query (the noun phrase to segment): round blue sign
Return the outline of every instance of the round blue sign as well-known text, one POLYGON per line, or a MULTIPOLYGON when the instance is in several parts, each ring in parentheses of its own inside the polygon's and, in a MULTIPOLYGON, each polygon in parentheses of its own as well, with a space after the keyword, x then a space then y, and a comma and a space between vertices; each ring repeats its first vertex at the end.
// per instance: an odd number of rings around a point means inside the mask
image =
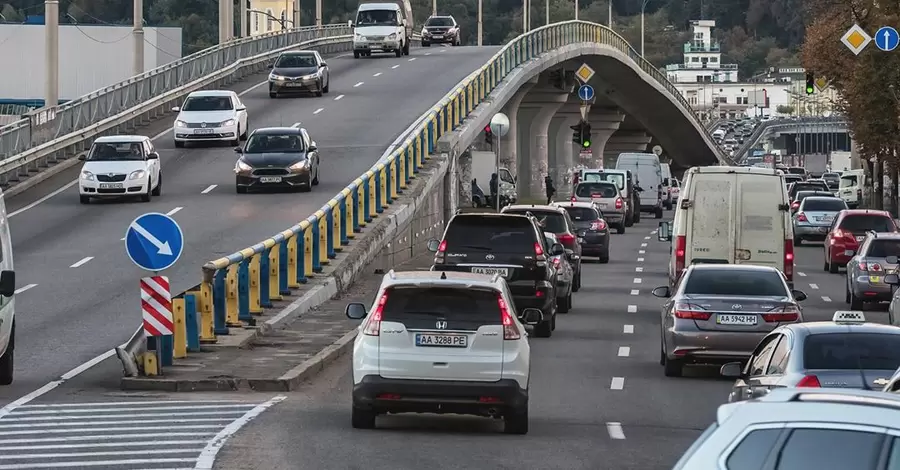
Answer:
POLYGON ((180 227, 175 220, 165 214, 157 213, 147 213, 136 218, 127 228, 125 240, 126 252, 130 259, 139 267, 146 270, 156 272, 164 270, 172 266, 180 257, 183 251, 183 234, 180 227))

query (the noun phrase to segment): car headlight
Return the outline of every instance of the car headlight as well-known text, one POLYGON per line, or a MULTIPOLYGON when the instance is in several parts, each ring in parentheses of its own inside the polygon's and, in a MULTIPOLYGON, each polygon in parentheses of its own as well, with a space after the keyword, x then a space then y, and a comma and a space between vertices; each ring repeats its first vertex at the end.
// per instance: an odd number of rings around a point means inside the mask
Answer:
POLYGON ((81 174, 81 178, 88 181, 94 181, 95 178, 93 173, 92 173, 88 171, 82 171, 81 174))
POLYGON ((314 73, 314 74, 307 75, 303 77, 302 78, 306 80, 315 79, 318 77, 318 73, 314 73))
POLYGON ((303 160, 292 165, 288 168, 292 171, 301 171, 305 170, 309 168, 309 160, 303 160))
POLYGON ((396 33, 391 33, 387 38, 388 40, 392 40, 396 39, 397 35, 396 33))
POLYGON ((129 180, 135 180, 143 178, 146 174, 146 170, 137 170, 132 172, 129 176, 129 180))
POLYGON ((426 35, 430 35, 430 34, 427 29, 423 28, 422 32, 421 30, 421 35, 425 36, 426 35))
POLYGON ((248 172, 252 170, 252 167, 241 160, 237 160, 234 171, 237 173, 244 172, 248 172))
POLYGON ((367 39, 366 37, 360 34, 357 34, 355 37, 356 40, 361 41, 366 41, 367 39))
POLYGON ((179 120, 176 120, 175 122, 175 126, 178 127, 187 127, 187 123, 183 121, 179 120))
POLYGON ((221 123, 221 126, 224 127, 232 126, 236 124, 236 120, 234 119, 229 119, 221 123))
POLYGON ((274 80, 278 81, 286 79, 285 78, 281 76, 277 75, 273 73, 270 73, 269 78, 270 80, 274 80))

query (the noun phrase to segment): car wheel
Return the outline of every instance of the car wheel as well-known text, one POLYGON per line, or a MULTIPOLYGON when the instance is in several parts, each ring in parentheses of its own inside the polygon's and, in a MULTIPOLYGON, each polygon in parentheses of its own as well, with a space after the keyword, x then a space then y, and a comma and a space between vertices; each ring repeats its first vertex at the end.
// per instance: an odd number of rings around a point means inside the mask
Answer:
POLYGON ((851 298, 849 286, 848 284, 846 287, 845 285, 845 303, 850 304, 851 302, 851 298))
POLYGON ((323 96, 324 92, 324 87, 323 82, 319 82, 315 94, 316 97, 319 97, 323 96))
POLYGON ((638 209, 639 210, 634 210, 633 215, 634 224, 640 222, 641 218, 640 214, 640 210, 638 209))
POLYGON ((182 141, 175 140, 174 143, 175 147, 178 148, 183 148, 185 147, 185 143, 186 142, 182 141))
POLYGON ((403 52, 402 48, 397 48, 399 49, 395 50, 395 56, 397 57, 401 57, 403 53, 403 52))
POLYGON ((835 274, 839 272, 839 267, 838 265, 834 263, 830 263, 829 266, 829 273, 835 274))
POLYGON ((90 202, 90 196, 80 195, 80 203, 83 204, 89 204, 90 202))
POLYGON ((625 227, 629 227, 633 226, 634 222, 634 218, 632 213, 626 213, 624 224, 625 224, 625 227))
POLYGON ((504 424, 504 434, 514 434, 523 435, 528 433, 528 414, 527 403, 522 409, 511 409, 503 416, 504 424))
POLYGON ((248 187, 236 186, 236 193, 239 194, 246 194, 248 190, 248 187))
POLYGON ((361 58, 360 57, 360 52, 356 51, 355 50, 353 54, 355 59, 361 58))
POLYGON ((245 141, 247 140, 249 132, 248 130, 250 126, 249 125, 249 120, 247 120, 246 125, 246 129, 244 129, 243 133, 239 135, 240 140, 245 141))
POLYGON ((580 290, 581 284, 581 273, 579 268, 579 272, 575 275, 573 287, 572 292, 577 292, 580 290))
POLYGON ((552 336, 552 327, 551 320, 553 317, 552 312, 544 312, 544 315, 550 317, 550 319, 547 319, 538 324, 534 328, 534 332, 536 337, 544 338, 548 338, 552 336))
POLYGON ((325 86, 324 86, 322 91, 327 94, 330 90, 330 74, 326 76, 325 86))
POLYGON ((407 41, 403 46, 403 54, 408 56, 409 54, 410 56, 410 43, 407 41))
POLYGON ((607 264, 609 261, 609 254, 608 252, 602 256, 599 257, 598 262, 602 264, 607 264))
POLYGON ((571 311, 573 307, 573 294, 570 292, 566 299, 566 302, 568 310, 571 311))
POLYGON ((654 214, 656 219, 661 219, 663 216, 663 211, 661 207, 657 207, 654 214))
POLYGON ((672 210, 673 207, 672 202, 667 202, 663 205, 665 206, 665 210, 672 210))
POLYGON ((14 360, 15 338, 15 322, 13 322, 12 328, 10 333, 9 342, 6 350, 2 356, 0 356, 0 385, 8 385, 12 384, 14 376, 14 360))
POLYGON ((374 429, 376 425, 376 413, 371 410, 364 410, 353 406, 351 415, 352 427, 358 429, 374 429))
POLYGON ((664 354, 663 357, 664 375, 668 377, 681 377, 683 374, 683 362, 679 360, 668 359, 664 354))
POLYGON ((156 186, 153 190, 152 195, 155 196, 160 196, 161 194, 162 185, 163 181, 162 177, 162 173, 160 172, 158 176, 158 181, 156 186))
POLYGON ((317 165, 315 172, 315 175, 312 181, 312 185, 318 185, 319 183, 319 169, 317 165))
POLYGON ((150 202, 152 199, 152 188, 150 188, 150 183, 148 180, 148 187, 146 192, 140 196, 141 201, 147 203, 145 202, 150 202))
POLYGON ((623 224, 621 224, 616 227, 617 233, 618 234, 624 234, 625 232, 625 225, 623 224))
POLYGON ((824 255, 824 271, 828 272, 830 269, 830 265, 828 261, 828 255, 827 250, 824 255))
POLYGON ((240 126, 239 124, 236 131, 236 135, 235 139, 231 140, 230 143, 231 146, 236 147, 240 146, 240 139, 241 131, 240 126))
POLYGON ((557 297, 556 303, 557 305, 557 309, 559 313, 568 313, 569 309, 568 300, 567 302, 568 297, 557 297))
POLYGON ((430 43, 424 41, 421 43, 422 47, 430 47, 430 43))
POLYGON ((864 307, 863 301, 855 295, 851 289, 850 294, 850 310, 862 310, 864 307))
POLYGON ((273 99, 277 98, 277 93, 275 92, 271 92, 270 90, 269 95, 269 97, 273 99))

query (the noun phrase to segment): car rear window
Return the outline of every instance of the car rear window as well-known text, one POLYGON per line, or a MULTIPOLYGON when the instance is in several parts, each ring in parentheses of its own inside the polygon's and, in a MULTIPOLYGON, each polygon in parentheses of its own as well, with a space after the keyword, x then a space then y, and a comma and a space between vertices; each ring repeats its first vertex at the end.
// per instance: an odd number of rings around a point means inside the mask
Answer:
POLYGON ((804 182, 802 183, 795 183, 793 189, 795 194, 803 190, 812 190, 827 191, 827 186, 824 182, 818 183, 812 183, 804 182))
POLYGON ((598 195, 603 198, 610 198, 618 196, 618 189, 613 183, 607 183, 593 182, 591 183, 581 183, 576 186, 576 196, 586 198, 594 195, 598 195))
POLYGON ((876 239, 871 242, 866 256, 872 257, 883 258, 889 256, 900 256, 900 240, 878 240, 876 239))
POLYGON ((556 212, 536 211, 530 211, 522 209, 524 210, 510 210, 503 212, 510 214, 519 214, 524 215, 529 212, 537 219, 542 230, 553 233, 563 233, 568 231, 564 216, 561 214, 556 212))
POLYGON ((900 334, 872 333, 857 333, 841 332, 809 335, 805 340, 803 355, 805 369, 833 369, 844 370, 859 369, 896 370, 900 364, 900 334))
POLYGON ((478 326, 501 324, 501 314, 498 302, 498 293, 494 291, 455 287, 395 287, 387 290, 387 298, 382 319, 386 321, 403 323, 407 329, 436 329, 438 321, 447 321, 447 327, 438 329, 465 329, 477 330, 478 326))
POLYGON ((791 174, 804 175, 806 174, 806 170, 804 168, 800 167, 791 167, 787 169, 787 172, 791 174))
POLYGON ((803 206, 803 210, 811 212, 837 212, 848 208, 844 201, 836 198, 830 199, 811 198, 804 201, 803 206))
POLYGON ((772 271, 765 271, 730 269, 694 269, 687 279, 683 294, 737 296, 774 296, 785 297, 789 295, 779 274, 772 271))
POLYGON ((843 230, 847 230, 853 233, 863 233, 872 230, 879 232, 892 232, 896 229, 893 221, 889 218, 882 215, 877 215, 867 214, 865 215, 850 215, 845 217, 841 222, 839 228, 843 230))
POLYGON ((574 222, 593 221, 599 219, 600 215, 597 210, 589 208, 581 207, 564 207, 574 222))
POLYGON ((524 217, 496 217, 464 216, 453 219, 449 226, 444 239, 447 243, 449 250, 470 250, 500 252, 515 252, 523 250, 533 251, 534 242, 537 242, 533 226, 530 220, 524 217))

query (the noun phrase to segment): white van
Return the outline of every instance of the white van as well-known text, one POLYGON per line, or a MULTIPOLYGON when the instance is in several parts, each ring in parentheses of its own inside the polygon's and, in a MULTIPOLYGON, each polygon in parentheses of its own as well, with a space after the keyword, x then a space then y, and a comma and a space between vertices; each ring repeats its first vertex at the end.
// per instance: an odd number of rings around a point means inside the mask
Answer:
POLYGON ((408 2, 388 3, 363 3, 358 6, 356 24, 352 20, 348 23, 354 28, 353 45, 354 58, 369 56, 374 52, 394 53, 398 57, 409 54, 410 41, 407 32, 411 31, 410 20, 407 20, 407 14, 411 13, 411 9, 401 8, 401 4, 408 6, 408 2))
POLYGON ((664 193, 664 198, 663 203, 666 210, 672 210, 673 206, 672 190, 673 184, 673 180, 669 163, 661 163, 662 184, 664 193))
POLYGON ((616 170, 630 170, 636 179, 636 185, 641 188, 640 195, 640 212, 653 213, 658 220, 663 217, 663 180, 661 167, 658 156, 652 153, 620 153, 616 163, 616 170))
POLYGON ((14 296, 16 284, 9 224, 2 192, 0 190, 0 385, 10 385, 13 380, 13 364, 15 339, 15 309, 14 296))
POLYGON ((615 183, 619 190, 619 194, 625 205, 625 214, 624 227, 630 227, 639 219, 635 219, 635 213, 633 207, 633 199, 629 194, 632 189, 634 183, 630 181, 631 177, 628 171, 624 170, 606 169, 582 169, 578 181, 581 182, 592 182, 605 181, 615 183))
POLYGON ((789 283, 793 287, 794 259, 793 237, 789 201, 782 172, 778 170, 747 167, 710 166, 690 168, 683 179, 680 198, 671 227, 667 221, 659 223, 658 240, 674 242, 668 272, 670 287, 674 287, 684 269, 694 263, 721 263, 771 266, 782 270, 789 283))
POLYGON ((839 185, 838 196, 846 202, 849 208, 857 208, 864 199, 863 188, 865 188, 866 178, 864 170, 859 169, 847 170, 842 173, 840 178, 839 185))

